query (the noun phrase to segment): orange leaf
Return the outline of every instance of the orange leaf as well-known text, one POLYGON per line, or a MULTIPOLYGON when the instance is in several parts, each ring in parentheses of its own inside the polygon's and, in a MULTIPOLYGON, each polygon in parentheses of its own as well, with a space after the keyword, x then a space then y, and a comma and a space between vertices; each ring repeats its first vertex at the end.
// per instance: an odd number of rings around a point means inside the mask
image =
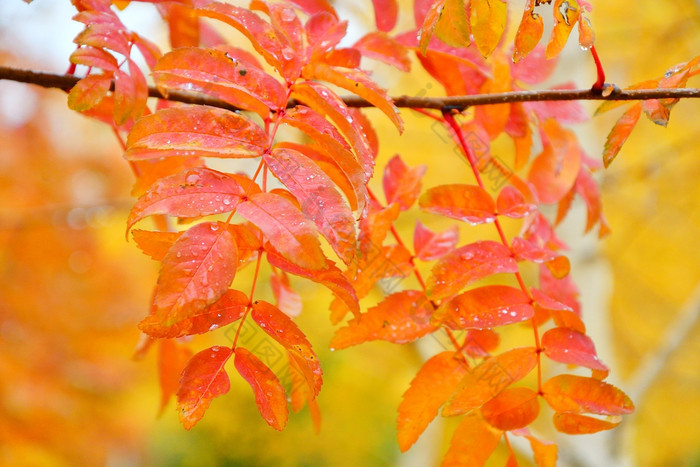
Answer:
POLYGON ((427 281, 427 294, 433 300, 446 298, 455 294, 468 284, 485 277, 498 273, 513 273, 518 271, 517 263, 513 258, 509 249, 500 243, 492 241, 480 241, 459 248, 447 254, 434 266, 427 281))
POLYGON ((153 76, 156 84, 166 95, 169 89, 199 92, 218 98, 236 107, 255 112, 263 118, 267 117, 271 110, 285 109, 286 105, 286 91, 280 82, 253 64, 242 59, 229 56, 226 52, 214 49, 188 48, 180 48, 168 53, 159 60, 153 71, 153 76))
POLYGON ((156 231, 134 230, 132 233, 133 239, 142 252, 157 261, 162 261, 174 242, 178 239, 182 232, 162 232, 156 231))
POLYGON ((190 317, 207 306, 217 301, 228 289, 236 273, 237 259, 237 252, 234 238, 223 223, 202 223, 192 227, 179 237, 165 256, 159 276, 154 299, 155 313, 161 325, 168 326, 190 317))
POLYGON ((229 347, 213 346, 194 355, 183 371, 177 396, 179 418, 185 429, 189 430, 201 419, 211 403, 213 398, 227 393, 230 388, 230 382, 224 367, 232 352, 229 347))
POLYGON ((404 394, 398 409, 397 432, 399 446, 402 452, 407 451, 423 432, 438 413, 438 409, 447 399, 467 372, 466 364, 454 358, 454 352, 443 352, 436 355, 425 362, 412 381, 409 388, 404 394))
POLYGON ((270 286, 276 301, 277 307, 288 316, 292 318, 298 317, 301 313, 302 309, 302 300, 299 294, 290 287, 288 276, 283 271, 280 275, 272 274, 270 277, 270 286))
POLYGON ((451 185, 442 185, 428 189, 420 198, 419 205, 425 211, 449 217, 470 223, 474 225, 493 221, 496 217, 496 209, 494 200, 484 189, 475 185, 453 184, 451 185))
POLYGON ((235 351, 235 366, 240 375, 248 382, 253 389, 257 406, 261 415, 266 422, 275 429, 281 431, 286 425, 288 417, 287 401, 284 389, 275 375, 261 360, 245 348, 237 347, 235 351))
POLYGON ((459 295, 442 304, 433 315, 433 322, 442 324, 452 329, 465 329, 474 328, 481 329, 521 322, 533 317, 534 310, 527 295, 520 290, 512 287, 500 285, 489 285, 470 290, 459 295))
POLYGON ((331 348, 340 349, 371 340, 383 340, 401 344, 413 341, 437 329, 430 324, 430 316, 434 308, 421 291, 407 290, 390 295, 377 305, 371 308, 359 318, 350 320, 347 326, 337 330, 330 342, 331 348))
POLYGON ((553 7, 555 23, 549 42, 546 49, 546 58, 549 59, 558 55, 561 51, 566 43, 569 36, 578 19, 580 12, 579 3, 575 0, 555 0, 553 7))
POLYGON ((378 30, 381 31, 388 32, 395 27, 398 17, 398 5, 396 0, 372 0, 374 8, 376 25, 378 30))
POLYGON ((173 156, 194 156, 228 158, 240 158, 257 157, 263 154, 268 144, 268 137, 261 128, 244 116, 227 110, 203 106, 166 108, 150 115, 145 116, 136 122, 127 139, 125 157, 132 160, 148 159, 173 156))
POLYGON ((496 430, 488 425, 481 417, 474 413, 464 417, 455 431, 451 440, 450 445, 441 465, 445 467, 482 467, 498 445, 501 436, 501 432, 496 430))
POLYGON ((513 62, 518 62, 529 54, 536 46, 540 40, 543 34, 543 19, 538 13, 534 12, 533 0, 529 0, 528 4, 523 13, 522 19, 515 37, 513 57, 513 62))
POLYGON ((539 467, 556 467, 558 449, 556 444, 542 441, 530 435, 526 428, 522 430, 517 430, 520 432, 524 432, 524 434, 517 433, 527 438, 533 451, 535 463, 539 467))
POLYGON ((541 248, 534 243, 524 239, 521 237, 515 237, 512 242, 511 247, 515 259, 519 261, 525 260, 537 263, 544 263, 554 259, 560 254, 548 248, 541 248))
POLYGON ((536 210, 536 205, 526 202, 524 197, 518 189, 507 184, 500 192, 497 198, 496 207, 498 214, 501 215, 513 218, 521 218, 526 216, 536 210))
POLYGON ((443 416, 450 416, 463 414, 481 406, 504 390, 510 385, 524 378, 537 364, 537 355, 533 346, 513 349, 485 360, 466 375, 442 411, 443 416))
POLYGON ((232 175, 201 167, 182 171, 177 174, 161 179, 137 200, 130 213, 127 222, 127 232, 137 222, 145 217, 157 214, 165 214, 177 217, 191 218, 233 211, 247 191, 256 193, 260 189, 244 176, 232 175))
POLYGON ((560 432, 573 435, 580 434, 590 434, 612 429, 618 426, 621 421, 609 421, 583 415, 572 413, 564 413, 556 412, 553 417, 553 422, 556 429, 560 432))
POLYGON ((421 179, 426 171, 426 165, 421 165, 410 169, 398 155, 394 155, 389 161, 385 167, 383 179, 383 187, 387 202, 387 204, 398 203, 402 210, 406 210, 410 208, 417 199, 420 194, 421 188, 421 179))
POLYGON ((539 411, 538 394, 531 389, 522 387, 508 388, 483 405, 481 412, 484 419, 490 424, 496 428, 503 431, 509 431, 527 426, 537 418, 539 411))
MULTIPOLYGON (((100 68, 106 71, 115 71, 118 67, 118 63, 114 56, 102 49, 88 46, 87 46, 76 49, 71 55, 70 58, 71 63, 82 65, 89 67, 100 68)), ((103 75, 89 75, 92 76, 103 77, 103 75)))
POLYGON ((641 114, 642 107, 642 103, 637 103, 628 109, 618 120, 608 135, 604 148, 603 157, 603 162, 606 168, 610 165, 617 155, 625 142, 634 128, 641 114))
POLYGON ((505 28, 507 13, 507 5, 505 1, 501 0, 472 0, 471 5, 471 28, 477 48, 484 57, 488 57, 494 50, 502 37, 505 28))
POLYGON ((433 35, 438 22, 446 0, 435 0, 432 4, 425 16, 421 27, 418 32, 419 48, 422 55, 426 55, 427 48, 433 35))
POLYGON ((341 195, 336 191, 334 183, 314 162, 296 150, 283 148, 274 148, 271 152, 265 155, 263 159, 272 172, 294 195, 301 205, 301 209, 308 219, 313 221, 322 235, 327 239, 333 249, 347 265, 355 254, 356 246, 356 234, 353 215, 349 207, 341 195))
POLYGON ((110 89, 111 83, 111 76, 104 74, 92 74, 80 80, 70 91, 68 95, 68 107, 73 110, 78 111, 85 111, 95 106, 106 96, 110 89))
POLYGON ((138 324, 139 329, 146 334, 155 338, 173 338, 205 333, 227 325, 240 319, 248 309, 249 299, 244 293, 230 288, 215 303, 195 312, 192 316, 168 326, 163 326, 160 322, 158 315, 154 313, 150 314, 138 324))
POLYGON ((313 398, 319 393, 322 383, 322 372, 318 358, 304 334, 292 320, 275 306, 262 300, 253 301, 251 317, 269 335, 291 353, 299 357, 309 371, 302 367, 302 373, 306 376, 309 387, 313 389, 313 398))
POLYGON ((435 33, 440 40, 448 45, 456 47, 468 47, 471 42, 470 38, 469 19, 467 16, 467 8, 464 0, 446 0, 443 9, 441 10, 435 33))
POLYGON ((192 356, 192 352, 186 347, 180 345, 171 339, 159 339, 158 358, 158 373, 161 392, 161 400, 159 412, 159 416, 162 414, 170 399, 177 391, 180 385, 180 376, 183 370, 192 356))
POLYGON ((384 32, 380 31, 372 31, 365 35, 352 46, 360 51, 363 56, 378 60, 393 66, 402 71, 406 72, 410 70, 411 61, 408 54, 408 48, 395 39, 384 32))
POLYGON ((579 16, 578 23, 579 43, 582 48, 586 50, 590 49, 594 45, 595 39, 595 33, 593 29, 592 25, 588 17, 581 15, 579 16))
MULTIPOLYGON (((503 104, 499 104, 479 106, 475 107, 475 122, 481 126, 486 132, 490 140, 494 139, 504 131, 509 119, 511 105, 508 102, 503 104)), ((492 77, 484 82, 480 88, 480 93, 487 94, 507 92, 512 90, 511 79, 511 66, 509 58, 502 52, 498 51, 491 59, 492 65, 492 77)), ((497 2, 501 0, 491 0, 497 2)))
POLYGON ((581 166, 581 151, 578 145, 576 137, 570 130, 565 130, 554 118, 549 118, 543 123, 541 128, 544 133, 545 145, 542 152, 534 159, 527 178, 536 188, 540 201, 544 203, 555 203, 562 199, 574 185, 581 166))
POLYGON ((322 270, 326 265, 326 261, 317 238, 317 231, 313 224, 308 221, 297 207, 285 198, 273 193, 258 193, 251 196, 244 202, 240 203, 237 212, 258 227, 269 241, 279 252, 282 256, 303 268, 314 270, 322 270))
POLYGON ((603 415, 620 415, 634 412, 634 405, 627 395, 617 388, 598 379, 569 375, 558 375, 545 382, 542 387, 545 399, 555 411, 564 412, 584 412, 603 415))
POLYGON ((458 229, 456 225, 451 226, 450 228, 442 232, 437 233, 433 232, 423 225, 420 221, 416 221, 413 244, 416 257, 424 261, 430 261, 438 259, 453 251, 458 241, 458 229))

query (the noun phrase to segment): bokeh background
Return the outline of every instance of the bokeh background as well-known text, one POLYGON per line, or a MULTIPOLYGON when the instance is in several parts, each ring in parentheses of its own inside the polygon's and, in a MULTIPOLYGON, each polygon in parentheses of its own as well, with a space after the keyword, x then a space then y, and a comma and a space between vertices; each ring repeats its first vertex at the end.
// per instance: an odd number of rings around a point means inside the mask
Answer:
MULTIPOLYGON (((396 408, 405 389, 424 359, 441 346, 434 340, 403 346, 377 342, 331 353, 327 345, 333 330, 328 321, 329 294, 303 281, 292 282, 305 301, 300 323, 319 353, 326 376, 319 402, 324 418, 320 435, 315 433, 307 409, 292 417, 285 432, 272 431, 259 416, 248 385, 233 374, 230 394, 215 400, 205 418, 189 433, 178 424, 173 404, 158 418, 159 394, 154 351, 137 362, 132 357, 140 336, 135 324, 146 314, 158 266, 124 239, 125 220, 133 200, 130 193, 133 180, 110 129, 67 110, 65 92, 0 81, 0 465, 91 465, 126 466, 154 465, 309 466, 417 466, 438 464, 453 428, 452 421, 437 421, 408 453, 400 456, 395 439, 396 408)), ((585 208, 578 202, 560 232, 572 248, 573 274, 582 291, 585 318, 602 359, 612 367, 611 381, 631 394, 638 411, 612 433, 561 439, 561 465, 700 465, 700 269, 700 153, 698 148, 700 101, 687 100, 676 105, 666 130, 643 118, 610 169, 600 174, 605 212, 613 233, 600 242, 594 233, 582 237, 585 208)), ((700 1, 680 0, 673 2, 596 2, 592 18, 608 80, 622 87, 661 75, 667 68, 700 54, 700 1)), ((0 4, 0 64, 64 73, 80 25, 71 21, 70 2, 3 0, 0 4)), ((400 138, 382 117, 369 111, 381 138, 379 167, 397 152, 411 165, 428 163, 425 185, 468 180, 468 167, 456 158, 444 135, 425 118, 405 111, 406 131, 400 138)), ((440 86, 418 69, 408 76, 369 61, 377 80, 396 94, 441 93, 440 86)), ((593 61, 571 41, 550 84, 569 80, 584 88, 594 81, 593 61)), ((151 6, 134 3, 123 12, 124 23, 165 47, 168 35, 151 6)), ((599 158, 608 131, 622 111, 618 109, 575 127, 589 155, 599 158)), ((349 43, 374 26, 369 0, 333 3, 351 22, 349 43)), ((225 329, 192 340, 192 349, 229 341, 225 329)), ((398 223, 399 231, 407 241, 418 213, 410 212, 398 223)), ((404 1, 398 31, 414 27, 410 6, 404 1)), ((464 243, 484 233, 467 227, 460 232, 464 243)), ((491 460, 501 466, 507 454, 500 452, 491 460)), ((596 104, 582 103, 591 116, 596 104)))

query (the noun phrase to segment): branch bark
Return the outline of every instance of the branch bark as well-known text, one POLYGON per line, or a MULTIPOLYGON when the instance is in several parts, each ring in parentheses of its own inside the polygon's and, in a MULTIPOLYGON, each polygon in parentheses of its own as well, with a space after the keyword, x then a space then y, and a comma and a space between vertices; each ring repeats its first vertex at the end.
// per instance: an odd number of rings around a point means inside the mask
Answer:
MULTIPOLYGON (((566 90, 559 89, 549 90, 527 90, 488 94, 442 97, 397 96, 392 98, 397 107, 432 109, 442 110, 447 109, 463 110, 472 106, 520 102, 584 100, 640 100, 670 98, 700 98, 700 89, 696 88, 620 90, 616 87, 611 93, 605 95, 599 90, 588 89, 566 90)), ((57 88, 68 91, 82 78, 71 75, 54 74, 0 66, 0 80, 7 80, 32 84, 47 88, 57 88)), ((241 110, 219 99, 197 93, 178 91, 169 91, 166 95, 152 85, 149 89, 149 96, 179 102, 212 106, 232 110, 241 110)), ((350 107, 373 107, 371 103, 359 97, 347 96, 342 99, 350 107)), ((297 103, 293 99, 288 102, 288 107, 294 107, 297 103)))

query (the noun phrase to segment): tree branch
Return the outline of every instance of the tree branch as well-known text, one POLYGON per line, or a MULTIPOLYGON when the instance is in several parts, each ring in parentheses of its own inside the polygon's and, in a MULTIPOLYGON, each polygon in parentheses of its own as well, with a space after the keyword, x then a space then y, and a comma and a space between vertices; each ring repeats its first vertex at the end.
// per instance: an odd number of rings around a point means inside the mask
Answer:
MULTIPOLYGON (((399 96, 393 98, 394 104, 398 107, 433 109, 453 109, 462 110, 472 106, 506 103, 542 101, 597 100, 640 100, 670 98, 700 98, 700 88, 678 88, 621 90, 616 87, 610 94, 604 95, 600 90, 584 89, 573 90, 561 89, 516 91, 488 94, 442 97, 399 96)), ((46 73, 0 66, 0 79, 33 84, 47 88, 57 88, 69 91, 81 78, 75 76, 46 73)), ((166 96, 155 87, 149 87, 149 96, 187 103, 205 105, 232 110, 241 110, 221 100, 201 94, 181 91, 169 91, 166 96)), ((341 99, 350 107, 373 107, 371 103, 357 96, 346 96, 341 99)), ((288 102, 288 108, 297 104, 293 99, 288 102)))

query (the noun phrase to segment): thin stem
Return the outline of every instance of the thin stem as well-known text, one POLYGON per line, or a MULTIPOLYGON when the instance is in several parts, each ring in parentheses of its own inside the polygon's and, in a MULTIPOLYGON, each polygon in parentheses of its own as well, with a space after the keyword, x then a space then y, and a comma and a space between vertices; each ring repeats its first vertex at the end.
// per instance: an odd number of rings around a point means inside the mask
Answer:
MULTIPOLYGON (((569 90, 565 89, 526 90, 487 94, 441 97, 397 96, 391 98, 397 107, 432 109, 441 110, 447 108, 461 110, 474 106, 504 103, 545 101, 594 100, 642 100, 668 98, 700 98, 700 88, 666 88, 627 90, 614 88, 610 94, 603 96, 600 90, 592 89, 569 90)), ((46 73, 0 66, 0 80, 8 80, 38 85, 47 88, 57 88, 69 91, 81 78, 76 76, 46 73)), ((173 101, 210 106, 232 110, 240 109, 219 99, 196 93, 172 90, 165 95, 155 87, 149 87, 149 96, 173 101)), ((348 107, 374 107, 371 103, 357 96, 347 96, 342 99, 348 107)), ((293 99, 289 99, 286 107, 295 107, 298 103, 293 99)))
POLYGON ((596 66, 597 78, 591 89, 593 91, 602 92, 605 82, 605 73, 600 59, 595 48, 595 46, 591 46, 590 50, 594 60, 596 66))

